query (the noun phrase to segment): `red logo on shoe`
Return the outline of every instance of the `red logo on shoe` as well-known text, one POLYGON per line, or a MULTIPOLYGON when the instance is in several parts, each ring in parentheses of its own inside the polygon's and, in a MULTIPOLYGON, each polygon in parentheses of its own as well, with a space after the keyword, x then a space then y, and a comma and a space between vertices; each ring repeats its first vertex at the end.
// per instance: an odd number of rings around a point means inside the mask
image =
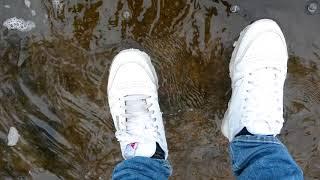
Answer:
POLYGON ((136 143, 131 143, 129 144, 133 150, 136 150, 138 145, 138 143, 134 142, 136 143))

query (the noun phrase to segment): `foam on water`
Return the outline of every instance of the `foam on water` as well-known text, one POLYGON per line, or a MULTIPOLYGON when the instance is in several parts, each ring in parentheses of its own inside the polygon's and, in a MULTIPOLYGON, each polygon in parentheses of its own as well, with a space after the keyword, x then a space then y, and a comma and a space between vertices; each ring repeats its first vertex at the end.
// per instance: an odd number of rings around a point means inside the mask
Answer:
POLYGON ((32 21, 25 21, 25 20, 14 17, 12 18, 10 18, 5 21, 4 20, 3 26, 4 26, 10 30, 15 30, 13 29, 18 30, 24 32, 26 32, 32 30, 36 26, 34 22, 32 21))

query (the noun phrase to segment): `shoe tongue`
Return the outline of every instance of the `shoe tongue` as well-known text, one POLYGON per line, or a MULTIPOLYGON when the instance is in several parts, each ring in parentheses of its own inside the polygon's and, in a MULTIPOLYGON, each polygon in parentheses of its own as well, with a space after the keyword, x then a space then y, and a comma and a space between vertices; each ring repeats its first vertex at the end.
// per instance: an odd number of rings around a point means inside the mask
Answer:
POLYGON ((126 146, 125 150, 123 155, 125 159, 129 159, 134 157, 137 156, 147 157, 151 157, 155 154, 156 150, 156 142, 152 142, 146 143, 134 142, 136 143, 131 143, 126 146))

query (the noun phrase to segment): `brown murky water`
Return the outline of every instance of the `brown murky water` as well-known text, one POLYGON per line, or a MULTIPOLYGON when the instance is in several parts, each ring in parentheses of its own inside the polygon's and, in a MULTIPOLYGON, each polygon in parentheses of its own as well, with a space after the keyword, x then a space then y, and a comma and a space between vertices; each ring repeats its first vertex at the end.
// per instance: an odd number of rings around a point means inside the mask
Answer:
POLYGON ((290 55, 288 74, 285 90, 285 113, 286 121, 280 137, 304 171, 306 179, 320 179, 320 53, 319 22, 320 14, 309 15, 305 12, 308 0, 243 0, 239 1, 207 0, 177 0, 173 1, 149 0, 126 1, 122 0, 54 0, 62 5, 53 5, 51 0, 31 0, 31 9, 35 10, 36 16, 32 15, 22 0, 0 0, 0 23, 13 16, 36 22, 36 28, 29 32, 20 32, 0 27, 0 179, 109 179, 114 166, 122 159, 118 144, 113 134, 114 128, 108 109, 106 90, 108 71, 114 55, 122 49, 130 47, 140 48, 149 53, 157 70, 160 82, 160 104, 163 111, 169 147, 169 158, 174 168, 173 179, 233 179, 227 148, 228 142, 222 135, 219 128, 230 94, 230 80, 228 76, 228 63, 231 55, 233 42, 242 28, 257 19, 267 17, 278 21, 286 36, 290 55), (21 138, 15 147, 6 146, 8 130, 12 126, 16 127, 21 134, 21 138), (230 13, 229 8, 236 3, 240 8, 239 13, 230 13))

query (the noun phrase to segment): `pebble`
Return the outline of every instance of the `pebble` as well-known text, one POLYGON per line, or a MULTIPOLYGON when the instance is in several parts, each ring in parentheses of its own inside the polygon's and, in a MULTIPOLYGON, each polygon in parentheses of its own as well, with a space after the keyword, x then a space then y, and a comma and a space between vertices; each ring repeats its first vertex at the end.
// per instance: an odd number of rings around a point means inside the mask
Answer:
POLYGON ((5 8, 10 8, 10 5, 4 5, 5 8))
POLYGON ((318 9, 318 4, 315 2, 313 2, 309 4, 307 8, 309 13, 314 14, 318 9))
POLYGON ((230 7, 230 11, 233 13, 236 13, 240 11, 240 7, 238 5, 234 5, 230 7))
POLYGON ((16 128, 14 127, 10 127, 10 129, 8 135, 8 141, 7 145, 10 146, 14 146, 16 145, 18 141, 20 136, 16 128))

